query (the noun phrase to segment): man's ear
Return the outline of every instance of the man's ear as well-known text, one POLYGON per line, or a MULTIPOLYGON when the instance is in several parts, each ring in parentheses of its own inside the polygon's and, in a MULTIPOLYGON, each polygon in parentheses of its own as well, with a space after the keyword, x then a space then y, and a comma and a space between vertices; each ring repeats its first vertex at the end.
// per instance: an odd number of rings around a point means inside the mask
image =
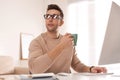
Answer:
POLYGON ((62 19, 59 24, 59 26, 61 26, 65 23, 64 22, 62 19))

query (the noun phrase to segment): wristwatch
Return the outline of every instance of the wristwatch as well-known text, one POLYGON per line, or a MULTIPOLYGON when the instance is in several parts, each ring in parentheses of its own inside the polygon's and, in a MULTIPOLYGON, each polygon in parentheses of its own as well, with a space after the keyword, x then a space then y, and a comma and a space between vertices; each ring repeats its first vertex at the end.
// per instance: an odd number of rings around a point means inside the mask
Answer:
POLYGON ((91 66, 89 69, 90 72, 92 72, 92 68, 94 68, 94 66, 91 66))

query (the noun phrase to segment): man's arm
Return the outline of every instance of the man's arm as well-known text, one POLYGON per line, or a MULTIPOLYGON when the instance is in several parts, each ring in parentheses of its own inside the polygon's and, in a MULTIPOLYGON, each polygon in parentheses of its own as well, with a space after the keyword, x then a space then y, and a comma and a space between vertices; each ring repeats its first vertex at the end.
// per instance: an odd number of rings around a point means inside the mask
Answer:
POLYGON ((55 48, 48 52, 48 56, 53 60, 63 51, 63 49, 72 45, 73 45, 72 41, 73 41, 72 35, 68 33, 66 33, 62 38, 60 42, 55 48))
POLYGON ((85 72, 98 73, 106 73, 107 71, 108 70, 104 67, 92 66, 87 66, 80 62, 80 61, 75 54, 73 55, 72 64, 71 65, 74 70, 78 72, 85 72))
MULTIPOLYGON (((52 49, 52 50, 45 53, 42 49, 44 49, 44 47, 42 47, 40 43, 38 42, 40 41, 34 40, 32 41, 29 48, 29 67, 31 72, 34 73, 41 73, 45 72, 49 69, 52 64, 52 63, 54 60, 63 50, 65 48, 72 44, 71 38, 70 35, 66 34, 68 35, 63 36, 63 37, 58 45, 56 45, 56 47, 52 49)), ((45 47, 45 44, 44 45, 45 47)))
POLYGON ((74 70, 78 72, 90 72, 90 67, 85 65, 86 64, 81 63, 81 62, 78 58, 76 54, 73 55, 72 64, 71 65, 74 70))
POLYGON ((41 73, 46 72, 51 65, 52 63, 52 61, 49 56, 48 56, 44 47, 42 48, 41 44, 36 40, 33 40, 30 45, 29 48, 29 58, 28 62, 29 68, 31 73, 41 73))

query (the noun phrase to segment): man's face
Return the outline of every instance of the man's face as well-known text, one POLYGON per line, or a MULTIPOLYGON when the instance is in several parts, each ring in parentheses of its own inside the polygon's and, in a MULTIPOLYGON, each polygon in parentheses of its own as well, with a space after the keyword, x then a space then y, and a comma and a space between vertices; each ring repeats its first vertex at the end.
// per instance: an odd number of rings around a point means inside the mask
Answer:
POLYGON ((46 27, 49 32, 56 32, 59 26, 61 26, 63 22, 61 18, 60 13, 58 10, 52 9, 50 10, 48 10, 45 16, 43 17, 45 17, 46 27))

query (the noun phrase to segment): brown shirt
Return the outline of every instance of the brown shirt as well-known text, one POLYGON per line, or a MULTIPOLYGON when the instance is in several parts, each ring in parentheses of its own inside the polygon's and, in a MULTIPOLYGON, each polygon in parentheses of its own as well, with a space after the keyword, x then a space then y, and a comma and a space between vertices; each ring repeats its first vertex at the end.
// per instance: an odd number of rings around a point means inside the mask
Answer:
POLYGON ((60 37, 56 39, 54 39, 47 37, 46 33, 42 33, 41 35, 34 39, 31 43, 29 47, 29 68, 30 72, 35 73, 47 73, 51 72, 55 73, 64 72, 69 73, 70 71, 70 67, 72 67, 75 71, 80 72, 84 71, 82 69, 86 67, 88 66, 86 66, 80 62, 75 53, 75 50, 73 46, 71 46, 67 48, 66 48, 53 60, 49 57, 47 53, 52 49, 59 43, 61 38, 62 38, 62 35, 58 36, 60 37))

